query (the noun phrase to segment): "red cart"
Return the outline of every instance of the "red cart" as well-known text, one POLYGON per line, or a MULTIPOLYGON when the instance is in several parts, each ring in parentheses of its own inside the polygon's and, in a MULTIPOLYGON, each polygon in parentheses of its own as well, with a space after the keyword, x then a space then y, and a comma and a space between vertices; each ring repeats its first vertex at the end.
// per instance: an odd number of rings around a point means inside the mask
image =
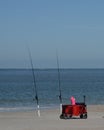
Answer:
POLYGON ((60 116, 61 119, 67 119, 78 116, 81 118, 82 118, 86 119, 87 117, 87 108, 85 104, 86 103, 77 103, 74 105, 62 105, 62 114, 60 116))

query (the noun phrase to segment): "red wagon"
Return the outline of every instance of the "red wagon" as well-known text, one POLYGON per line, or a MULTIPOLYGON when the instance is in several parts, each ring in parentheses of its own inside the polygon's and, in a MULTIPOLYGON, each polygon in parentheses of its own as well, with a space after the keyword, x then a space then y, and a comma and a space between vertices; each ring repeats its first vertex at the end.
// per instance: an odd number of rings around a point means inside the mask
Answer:
POLYGON ((86 119, 87 117, 87 108, 85 104, 86 103, 77 103, 74 105, 62 105, 62 114, 60 116, 61 119, 66 119, 78 116, 81 118, 82 118, 86 119))

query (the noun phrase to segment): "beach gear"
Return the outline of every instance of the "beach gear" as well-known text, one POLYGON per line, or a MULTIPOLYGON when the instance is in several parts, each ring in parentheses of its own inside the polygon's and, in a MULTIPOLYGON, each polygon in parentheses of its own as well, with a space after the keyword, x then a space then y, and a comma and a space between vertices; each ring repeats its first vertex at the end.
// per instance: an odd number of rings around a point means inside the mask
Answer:
POLYGON ((73 96, 69 99, 71 100, 71 104, 74 105, 76 104, 76 101, 74 97, 73 96))
POLYGON ((83 119, 87 119, 87 107, 85 103, 85 95, 84 98, 84 102, 78 103, 75 102, 75 98, 71 97, 71 99, 72 103, 70 104, 68 104, 62 105, 62 114, 60 116, 61 119, 69 119, 74 117, 78 117, 78 116, 83 119))
POLYGON ((60 116, 61 119, 68 119, 74 117, 74 118, 79 116, 81 118, 86 119, 87 117, 87 109, 85 104, 81 105, 62 105, 62 114, 60 116))

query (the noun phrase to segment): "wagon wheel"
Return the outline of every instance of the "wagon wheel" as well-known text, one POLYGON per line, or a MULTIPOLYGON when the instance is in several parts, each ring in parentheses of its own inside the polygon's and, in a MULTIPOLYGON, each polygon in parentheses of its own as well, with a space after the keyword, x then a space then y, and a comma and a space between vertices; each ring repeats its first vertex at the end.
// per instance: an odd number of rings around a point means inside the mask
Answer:
POLYGON ((67 115, 63 114, 61 114, 60 117, 60 119, 68 119, 67 115))
POLYGON ((81 114, 80 116, 81 120, 83 117, 83 119, 87 119, 87 113, 83 114, 81 114))
POLYGON ((88 115, 87 117, 87 113, 85 113, 83 117, 85 119, 87 119, 88 115))
POLYGON ((64 119, 64 115, 62 113, 60 116, 60 119, 64 119))
POLYGON ((80 116, 81 120, 83 118, 83 114, 81 114, 80 116))

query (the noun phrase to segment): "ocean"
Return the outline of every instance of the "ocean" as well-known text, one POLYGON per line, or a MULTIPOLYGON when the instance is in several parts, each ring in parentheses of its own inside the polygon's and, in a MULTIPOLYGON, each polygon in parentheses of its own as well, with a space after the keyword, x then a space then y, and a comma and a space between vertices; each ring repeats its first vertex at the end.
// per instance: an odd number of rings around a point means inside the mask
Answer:
MULTIPOLYGON (((11 111, 32 110, 36 109, 37 105, 37 103, 35 99, 36 93, 33 81, 33 77, 32 70, 30 69, 0 69, 0 111, 11 111)), ((73 96, 76 98, 76 102, 83 102, 83 97, 85 94, 86 98, 86 103, 87 105, 94 104, 103 104, 104 106, 104 69, 60 69, 60 85, 62 97, 62 103, 65 104, 70 104, 70 97, 73 96)), ((39 104, 41 109, 47 108, 58 107, 59 107, 60 102, 59 97, 59 88, 58 83, 59 85, 58 74, 58 70, 56 69, 35 69, 34 72, 35 72, 36 88, 39 100, 39 104)))

